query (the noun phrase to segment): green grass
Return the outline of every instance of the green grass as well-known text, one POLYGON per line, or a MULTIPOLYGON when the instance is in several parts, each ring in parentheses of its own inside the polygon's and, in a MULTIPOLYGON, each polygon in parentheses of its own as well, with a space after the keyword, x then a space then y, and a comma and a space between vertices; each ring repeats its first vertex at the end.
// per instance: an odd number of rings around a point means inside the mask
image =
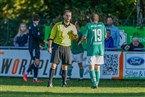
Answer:
POLYGON ((90 80, 85 80, 81 82, 77 81, 77 79, 74 79, 68 82, 69 86, 69 87, 66 88, 60 87, 61 81, 61 79, 54 79, 54 87, 52 88, 46 87, 47 85, 47 79, 41 79, 44 81, 41 83, 33 83, 31 78, 30 80, 29 78, 29 82, 25 83, 26 82, 23 82, 22 78, 1 77, 0 77, 0 97, 145 97, 145 81, 143 80, 101 80, 98 89, 91 89, 90 86, 90 80))

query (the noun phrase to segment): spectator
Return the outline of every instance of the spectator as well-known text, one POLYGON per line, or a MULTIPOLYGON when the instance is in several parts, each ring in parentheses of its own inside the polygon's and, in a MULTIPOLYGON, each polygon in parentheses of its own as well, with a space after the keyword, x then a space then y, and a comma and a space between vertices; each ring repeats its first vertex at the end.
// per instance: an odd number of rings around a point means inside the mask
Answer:
POLYGON ((115 26, 113 24, 113 19, 110 15, 108 18, 107 16, 107 29, 110 29, 111 33, 111 37, 113 38, 114 42, 114 48, 118 48, 119 46, 120 40, 120 36, 119 29, 115 26))
POLYGON ((18 34, 14 37, 14 46, 19 47, 28 47, 28 32, 29 32, 27 28, 25 23, 21 23, 18 30, 18 34))
POLYGON ((111 32, 108 28, 107 31, 107 36, 105 40, 105 48, 113 48, 114 46, 114 42, 112 37, 110 36, 111 32))
POLYGON ((140 48, 144 48, 143 44, 141 43, 140 42, 138 38, 133 38, 133 39, 132 43, 128 45, 128 44, 123 45, 120 47, 124 50, 131 51, 140 50, 140 48))

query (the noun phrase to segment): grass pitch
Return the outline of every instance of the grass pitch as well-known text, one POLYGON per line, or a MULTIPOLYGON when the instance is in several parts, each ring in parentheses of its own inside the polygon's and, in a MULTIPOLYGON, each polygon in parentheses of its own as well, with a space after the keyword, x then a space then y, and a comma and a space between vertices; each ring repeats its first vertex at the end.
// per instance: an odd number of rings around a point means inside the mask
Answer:
POLYGON ((52 88, 46 87, 47 85, 47 79, 42 79, 43 82, 41 83, 33 83, 31 77, 27 83, 23 82, 22 78, 3 77, 0 77, 0 97, 145 97, 145 80, 101 80, 98 89, 91 89, 90 86, 91 82, 90 80, 86 80, 82 81, 81 82, 76 79, 71 79, 73 80, 68 81, 69 87, 67 87, 65 88, 60 86, 61 82, 61 79, 54 79, 54 87, 52 88))

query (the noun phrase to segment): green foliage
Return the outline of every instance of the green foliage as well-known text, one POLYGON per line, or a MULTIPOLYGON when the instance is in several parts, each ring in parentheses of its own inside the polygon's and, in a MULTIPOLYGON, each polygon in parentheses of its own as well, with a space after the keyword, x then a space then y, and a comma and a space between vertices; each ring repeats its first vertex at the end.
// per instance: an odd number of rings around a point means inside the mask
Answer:
MULTIPOLYGON (((110 15, 115 18, 116 24, 122 24, 122 22, 120 22, 120 19, 126 19, 129 15, 131 13, 132 9, 136 7, 136 1, 138 0, 0 0, 0 20, 1 18, 0 25, 0 30, 1 30, 0 34, 3 36, 0 36, 5 38, 1 39, 0 37, 0 45, 7 45, 12 44, 12 40, 11 38, 15 36, 13 35, 16 35, 18 27, 21 22, 24 22, 28 24, 32 21, 31 20, 32 16, 37 13, 38 14, 40 15, 42 21, 40 22, 42 29, 45 25, 49 25, 53 26, 55 22, 62 20, 62 16, 65 9, 68 9, 72 11, 73 13, 73 18, 72 22, 76 21, 77 20, 81 21, 83 25, 89 22, 89 17, 92 12, 97 12, 100 16, 101 21, 105 22, 105 18, 109 15, 110 15)), ((136 14, 136 9, 129 18, 130 19, 136 19, 137 15, 136 14)), ((145 4, 145 0, 142 0, 142 5, 143 5, 145 4)), ((144 12, 145 10, 145 7, 143 6, 144 11, 143 9, 144 12)), ((144 17, 145 16, 145 12, 144 13, 144 17)))
POLYGON ((34 15, 36 13, 40 13, 46 10, 47 8, 47 6, 45 5, 43 0, 4 0, 2 1, 1 2, 1 6, 2 4, 1 8, 3 8, 0 10, 4 12, 3 13, 2 17, 7 18, 15 19, 16 18, 20 18, 27 19, 32 17, 32 15, 34 15))
MULTIPOLYGON (((57 22, 57 21, 62 19, 61 15, 62 16, 65 9, 68 9, 72 11, 73 13, 73 21, 78 20, 82 21, 83 23, 84 24, 89 21, 89 17, 92 12, 97 12, 100 16, 102 21, 104 21, 106 17, 106 16, 110 15, 114 17, 117 22, 120 20, 118 19, 126 19, 129 15, 131 13, 132 9, 136 7, 136 0, 95 0, 0 0, 0 13, 1 11, 0 17, 3 18, 8 18, 13 19, 20 18, 22 22, 24 22, 28 23, 32 16, 37 13, 38 14, 44 19, 49 19, 48 24, 54 19, 53 22, 57 22)), ((129 19, 135 19, 137 15, 136 14, 136 9, 132 14, 129 19)), ((143 1, 144 3, 144 0, 143 1)))
MULTIPOLYGON (((90 14, 92 12, 97 12, 101 14, 102 16, 106 16, 109 13, 113 15, 122 19, 126 19, 132 9, 132 8, 136 6, 136 0, 98 0, 0 0, 0 8, 1 6, 0 12, 3 12, 1 17, 6 18, 12 18, 12 19, 16 18, 20 18, 25 19, 30 18, 36 13, 40 14, 42 18, 54 18, 58 16, 58 15, 62 15, 64 10, 67 9, 69 9, 73 11, 75 19, 76 18, 85 18, 80 16, 82 16, 90 14)), ((135 11, 134 13, 131 17, 131 18, 135 18, 136 16, 135 11)))

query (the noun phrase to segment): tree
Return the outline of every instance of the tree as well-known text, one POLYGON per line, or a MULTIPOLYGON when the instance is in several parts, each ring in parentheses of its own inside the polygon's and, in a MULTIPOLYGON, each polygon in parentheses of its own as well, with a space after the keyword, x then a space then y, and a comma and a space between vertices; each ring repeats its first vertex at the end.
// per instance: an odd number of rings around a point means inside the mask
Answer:
MULTIPOLYGON (((133 8, 137 8, 136 7, 137 0, 0 0, 0 20, 1 18, 0 25, 0 30, 3 32, 0 32, 1 34, 4 38, 2 39, 7 39, 7 40, 11 39, 8 37, 15 37, 13 36, 17 33, 17 29, 18 27, 20 22, 22 22, 29 23, 33 15, 37 13, 38 14, 39 14, 41 18, 41 23, 39 24, 43 24, 42 27, 51 23, 49 22, 57 22, 57 21, 62 19, 62 17, 61 17, 65 9, 68 9, 72 11, 73 13, 73 21, 79 20, 84 24, 89 21, 89 17, 92 12, 97 12, 100 16, 102 21, 104 21, 106 17, 106 16, 110 15, 114 17, 116 21, 119 21, 121 19, 136 19, 137 14, 136 10, 132 11, 133 8), (130 14, 131 12, 131 16, 130 14)), ((141 0, 142 2, 142 7, 143 17, 145 17, 145 0, 141 0)))
MULTIPOLYGON (((5 18, 9 18, 13 19, 18 18, 22 18, 26 19, 32 17, 33 14, 37 13, 41 15, 43 19, 44 18, 54 18, 59 15, 63 15, 62 14, 65 9, 69 9, 75 12, 78 11, 80 12, 76 14, 85 13, 85 14, 88 13, 90 11, 96 11, 102 13, 106 15, 109 13, 118 17, 118 18, 125 19, 126 19, 132 9, 132 8, 136 6, 136 0, 99 0, 0 0, 0 8, 1 6, 0 12, 4 14, 1 15, 1 17, 5 18)), ((135 11, 134 14, 129 18, 135 18, 136 16, 135 11)), ((141 0, 143 1, 145 0, 141 0)), ((77 14, 76 16, 78 16, 77 14)))

